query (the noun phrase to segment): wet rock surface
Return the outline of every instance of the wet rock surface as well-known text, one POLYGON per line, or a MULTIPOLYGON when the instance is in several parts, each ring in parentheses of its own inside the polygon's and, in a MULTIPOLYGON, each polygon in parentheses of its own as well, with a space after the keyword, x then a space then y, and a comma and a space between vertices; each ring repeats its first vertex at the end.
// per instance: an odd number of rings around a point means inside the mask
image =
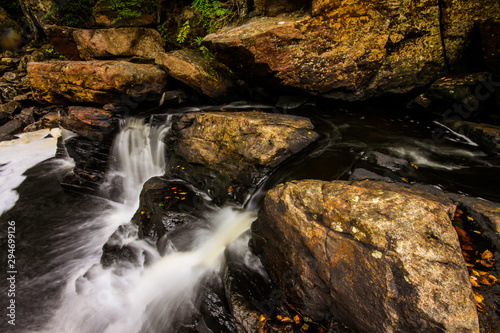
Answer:
POLYGON ((166 235, 166 239, 162 240, 160 248, 165 247, 168 242, 171 242, 177 249, 182 250, 183 246, 189 247, 189 244, 182 244, 176 241, 175 234, 182 234, 182 228, 191 228, 200 223, 204 223, 207 213, 212 211, 208 201, 190 185, 185 182, 178 180, 168 180, 162 177, 153 177, 144 184, 140 197, 140 205, 132 220, 139 228, 138 234, 140 238, 148 239, 153 242, 157 242, 161 238, 166 235))
POLYGON ((96 194, 100 186, 104 181, 106 172, 108 169, 108 161, 111 148, 111 141, 107 140, 100 142, 84 137, 78 136, 67 139, 63 142, 68 154, 75 162, 75 166, 72 173, 65 176, 61 182, 61 186, 67 190, 79 193, 96 194))
POLYGON ((481 124, 465 121, 448 121, 446 124, 451 128, 461 134, 466 136, 476 143, 480 145, 484 150, 492 154, 500 154, 500 126, 493 125, 481 123, 481 124))
POLYGON ((407 331, 419 330, 432 331, 479 331, 478 320, 467 271, 450 218, 456 208, 446 197, 429 198, 427 194, 415 189, 406 189, 393 184, 369 181, 352 183, 339 181, 327 182, 307 180, 285 183, 268 192, 258 219, 252 227, 255 251, 259 252, 272 278, 283 292, 286 300, 299 310, 315 319, 322 319, 334 315, 353 328, 362 331, 383 332, 389 329, 407 331))
POLYGON ((317 139, 319 135, 313 131, 313 126, 307 118, 275 114, 269 114, 258 112, 201 112, 186 114, 174 122, 169 140, 169 146, 175 157, 169 162, 170 174, 179 175, 184 179, 191 179, 193 184, 201 183, 198 187, 205 190, 210 189, 209 195, 223 200, 229 195, 236 195, 237 189, 253 187, 270 171, 288 158, 302 150, 317 139))

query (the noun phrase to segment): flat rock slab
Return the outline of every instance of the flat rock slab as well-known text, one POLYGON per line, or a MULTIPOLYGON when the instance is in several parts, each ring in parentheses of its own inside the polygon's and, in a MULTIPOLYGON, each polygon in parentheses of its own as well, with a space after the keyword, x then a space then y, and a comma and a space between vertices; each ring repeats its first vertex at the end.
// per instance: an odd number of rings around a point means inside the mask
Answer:
POLYGON ((301 312, 319 320, 335 316, 353 329, 364 332, 479 332, 478 317, 467 270, 461 251, 457 235, 450 219, 455 210, 454 204, 444 196, 434 196, 420 190, 383 182, 369 181, 358 182, 305 180, 282 184, 268 192, 258 219, 252 227, 254 244, 271 276, 283 293, 288 302, 301 312))
POLYGON ((275 167, 286 159, 300 151, 320 136, 313 131, 313 126, 309 119, 302 117, 277 114, 269 114, 256 112, 203 112, 186 114, 173 125, 173 149, 177 155, 181 156, 189 162, 203 165, 211 169, 225 174, 234 179, 240 178, 242 179, 263 169, 269 169, 275 167))
POLYGON ((135 56, 147 59, 155 59, 157 55, 164 52, 165 43, 158 31, 149 28, 135 27, 126 27, 124 28, 96 29, 77 29, 73 31, 72 36, 77 45, 78 50, 82 58, 87 59, 98 58, 121 57, 130 57, 135 56))
POLYGON ((57 104, 84 103, 97 103, 102 104, 122 102, 132 96, 137 100, 144 100, 155 101, 159 100, 166 84, 166 73, 154 65, 146 64, 139 64, 122 61, 52 61, 50 62, 34 62, 28 63, 27 69, 30 84, 36 100, 42 103, 57 104))

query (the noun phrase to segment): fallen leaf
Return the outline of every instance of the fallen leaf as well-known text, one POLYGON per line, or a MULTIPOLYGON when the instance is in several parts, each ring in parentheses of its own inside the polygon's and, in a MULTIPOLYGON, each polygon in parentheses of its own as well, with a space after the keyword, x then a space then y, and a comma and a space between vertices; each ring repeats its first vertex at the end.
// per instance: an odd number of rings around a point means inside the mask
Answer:
POLYGON ((458 226, 454 225, 454 227, 458 235, 458 236, 463 238, 467 237, 467 235, 466 231, 461 228, 458 226))
POLYGON ((299 315, 295 315, 293 319, 294 321, 297 325, 299 324, 301 320, 299 315))
POLYGON ((234 190, 233 189, 231 185, 228 189, 228 193, 230 193, 234 190))
POLYGON ((259 321, 262 322, 267 321, 267 317, 264 315, 260 315, 259 321))
POLYGON ((309 325, 305 323, 304 323, 301 328, 303 330, 308 330, 309 329, 309 325))
POLYGON ((484 299, 484 297, 478 293, 476 292, 472 292, 474 293, 474 297, 476 301, 476 303, 482 303, 482 302, 484 299))
POLYGON ((467 215, 467 219, 470 221, 474 221, 474 219, 472 217, 468 216, 467 215))
POLYGON ((470 281, 472 286, 475 287, 480 287, 480 286, 476 281, 477 278, 473 277, 470 277, 470 281))
POLYGON ((491 251, 487 250, 485 251, 481 254, 481 258, 484 260, 486 260, 492 258, 493 258, 493 253, 491 251))
POLYGON ((416 165, 412 163, 410 163, 412 167, 413 167, 418 170, 419 167, 416 165))

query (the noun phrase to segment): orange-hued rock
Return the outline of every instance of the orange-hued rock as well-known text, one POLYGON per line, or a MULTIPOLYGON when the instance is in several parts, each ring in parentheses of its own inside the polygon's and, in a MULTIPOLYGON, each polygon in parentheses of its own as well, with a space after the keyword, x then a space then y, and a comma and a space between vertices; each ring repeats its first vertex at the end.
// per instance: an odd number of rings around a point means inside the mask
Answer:
POLYGON ((77 45, 78 50, 82 58, 86 59, 99 58, 122 57, 130 57, 134 56, 149 59, 155 59, 157 55, 164 52, 164 41, 158 31, 149 28, 135 27, 96 29, 77 29, 73 31, 72 35, 77 45))
POLYGON ((154 62, 176 79, 188 85, 195 90, 218 102, 235 100, 235 96, 236 79, 231 71, 225 66, 215 61, 208 61, 201 52, 187 49, 183 49, 159 54, 154 62))
POLYGON ((60 123, 62 127, 92 140, 102 141, 103 139, 112 135, 116 125, 112 117, 113 117, 112 113, 101 108, 78 106, 70 106, 68 109, 68 115, 60 118, 60 123))
POLYGON ((421 188, 405 187, 384 182, 366 181, 361 182, 302 180, 279 185, 267 193, 258 219, 252 227, 253 247, 260 255, 271 276, 283 293, 288 303, 301 313, 310 315, 313 319, 320 320, 334 316, 358 332, 479 332, 478 317, 466 266, 462 256, 458 238, 450 219, 455 210, 454 204, 442 193, 421 188))
POLYGON ((40 103, 61 104, 67 104, 77 102, 87 102, 103 104, 110 103, 118 103, 122 100, 132 96, 139 100, 148 100, 152 101, 159 100, 166 83, 166 73, 154 65, 146 64, 138 64, 122 61, 54 61, 50 62, 36 62, 28 63, 27 70, 30 83, 34 96, 40 103))
POLYGON ((445 56, 452 68, 458 68, 467 58, 467 47, 472 41, 474 22, 480 18, 500 17, 500 6, 499 2, 467 1, 444 1, 444 8, 440 7, 437 1, 366 1, 352 0, 330 1, 317 0, 312 2, 311 13, 300 11, 282 14, 274 17, 255 17, 236 25, 228 26, 204 38, 205 45, 215 54, 217 59, 226 65, 239 75, 252 77, 263 85, 302 89, 312 94, 344 100, 362 100, 368 98, 408 92, 415 88, 430 84, 445 73, 447 67, 445 56))

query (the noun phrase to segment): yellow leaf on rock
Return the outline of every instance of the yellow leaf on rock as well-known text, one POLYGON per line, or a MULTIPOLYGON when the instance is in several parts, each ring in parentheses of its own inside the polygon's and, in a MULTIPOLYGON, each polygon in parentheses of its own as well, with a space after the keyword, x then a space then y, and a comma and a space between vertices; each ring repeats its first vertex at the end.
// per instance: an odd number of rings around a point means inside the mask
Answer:
POLYGON ((295 315, 293 319, 296 324, 298 325, 300 323, 300 319, 301 320, 299 315, 295 315))
POLYGON ((265 315, 260 315, 259 321, 262 322, 266 321, 267 319, 265 315))
POLYGON ((474 221, 474 219, 472 217, 468 216, 467 215, 467 219, 470 221, 474 221))
POLYGON ((304 323, 301 328, 303 330, 308 330, 309 326, 308 324, 304 323))

